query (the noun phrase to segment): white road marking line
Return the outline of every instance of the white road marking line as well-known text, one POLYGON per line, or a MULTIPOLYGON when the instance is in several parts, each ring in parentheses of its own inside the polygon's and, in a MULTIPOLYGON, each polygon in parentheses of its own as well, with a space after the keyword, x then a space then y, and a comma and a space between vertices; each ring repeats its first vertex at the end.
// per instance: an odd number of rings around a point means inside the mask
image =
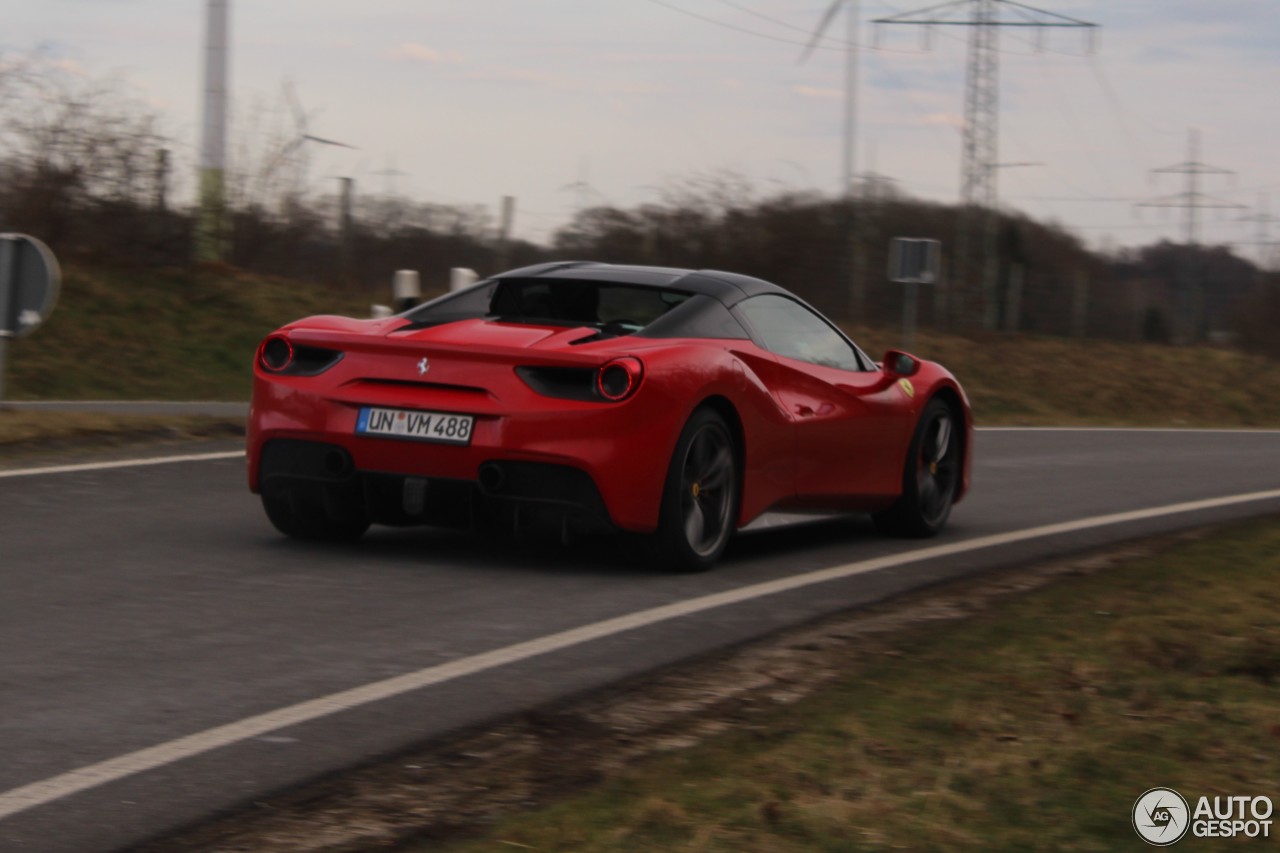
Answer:
POLYGON ((245 451, 228 451, 198 454, 179 455, 89 463, 8 470, 0 470, 0 479, 18 477, 83 472, 187 462, 198 462, 231 459, 245 456, 245 451))
POLYGON ((1266 428, 1204 428, 1182 427, 1142 427, 1072 426, 992 426, 990 427, 974 427, 979 432, 1113 432, 1146 433, 1218 434, 1229 433, 1258 434, 1280 434, 1280 429, 1266 428))
POLYGON ((113 758, 0 793, 0 819, 55 801, 96 786, 115 781, 258 736, 441 683, 665 621, 821 583, 937 558, 1087 529, 1252 502, 1280 499, 1280 489, 1276 489, 1093 517, 993 535, 818 570, 639 611, 503 647, 281 708, 113 758))

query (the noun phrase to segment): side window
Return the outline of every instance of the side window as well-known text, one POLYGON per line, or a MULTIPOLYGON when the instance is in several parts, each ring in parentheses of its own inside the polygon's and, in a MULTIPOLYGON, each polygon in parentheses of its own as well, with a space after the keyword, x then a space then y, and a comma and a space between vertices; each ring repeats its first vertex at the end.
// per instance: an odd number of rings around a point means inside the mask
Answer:
POLYGON ((736 306, 756 333, 762 346, 778 355, 838 369, 854 371, 862 370, 862 366, 852 346, 822 318, 798 302, 778 295, 766 294, 747 299, 736 306))
POLYGON ((496 286, 494 282, 483 282, 466 290, 447 294, 415 308, 405 315, 410 319, 419 323, 483 317, 487 313, 496 286))

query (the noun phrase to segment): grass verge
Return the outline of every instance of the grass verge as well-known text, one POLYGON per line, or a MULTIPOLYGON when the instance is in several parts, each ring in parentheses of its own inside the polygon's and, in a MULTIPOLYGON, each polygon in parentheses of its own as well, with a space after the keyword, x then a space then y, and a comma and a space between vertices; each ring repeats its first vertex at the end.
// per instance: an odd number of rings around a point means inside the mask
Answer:
MULTIPOLYGON (((828 689, 742 721, 698 746, 641 761, 600 786, 540 811, 500 822, 481 838, 446 848, 452 851, 677 851, 1048 850, 1133 850, 1143 846, 1130 825, 1129 809, 1150 786, 1171 786, 1185 795, 1280 795, 1280 724, 1276 700, 1280 653, 1280 519, 1243 524, 1103 573, 1071 578, 1006 602, 975 620, 917 625, 897 633, 877 654, 851 652, 841 681, 828 689)), ((442 850, 439 839, 409 851, 442 850)))
POLYGON ((167 442, 241 438, 244 434, 244 419, 206 416, 131 415, 79 412, 22 411, 0 408, 0 464, 13 459, 27 459, 33 454, 63 455, 167 442))
MULTIPOLYGON (((1204 346, 1176 347, 1151 344, 980 333, 966 337, 925 332, 917 336, 916 354, 946 365, 964 385, 979 425, 1082 425, 1180 427, 1280 427, 1280 363, 1231 349, 1204 346)), ((854 338, 876 358, 900 343, 897 331, 885 329, 855 330, 854 338)))

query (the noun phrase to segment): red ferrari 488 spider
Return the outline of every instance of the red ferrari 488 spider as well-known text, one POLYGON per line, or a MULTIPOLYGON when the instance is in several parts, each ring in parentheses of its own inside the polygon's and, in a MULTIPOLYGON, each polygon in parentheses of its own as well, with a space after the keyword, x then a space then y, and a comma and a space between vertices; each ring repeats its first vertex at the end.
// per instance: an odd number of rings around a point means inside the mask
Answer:
POLYGON ((759 279, 723 272, 564 262, 509 271, 387 319, 362 320, 320 315, 292 323, 267 336, 257 352, 248 439, 248 480, 274 526, 291 537, 334 540, 359 537, 373 523, 394 525, 551 524, 563 531, 617 530, 646 534, 661 565, 684 570, 706 569, 720 557, 735 530, 771 508, 869 511, 881 529, 914 536, 936 535, 968 488, 973 429, 970 408, 957 379, 937 364, 891 350, 878 365, 819 313, 784 289, 759 279))

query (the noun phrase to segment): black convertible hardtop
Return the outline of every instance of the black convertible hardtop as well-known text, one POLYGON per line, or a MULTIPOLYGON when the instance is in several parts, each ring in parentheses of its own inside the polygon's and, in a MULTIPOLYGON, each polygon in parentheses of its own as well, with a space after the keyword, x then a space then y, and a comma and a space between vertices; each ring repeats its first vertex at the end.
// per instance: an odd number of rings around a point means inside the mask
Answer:
MULTIPOLYGON (((628 334, 652 338, 750 339, 751 335, 730 309, 745 299, 765 294, 776 294, 798 299, 785 289, 764 280, 730 272, 611 264, 586 261, 560 261, 528 266, 491 276, 462 291, 449 293, 407 311, 402 315, 409 323, 393 331, 400 332, 482 317, 503 321, 570 323, 597 326, 600 338, 628 334), (566 305, 555 308, 533 308, 536 300, 522 298, 521 293, 540 282, 557 282, 597 285, 602 290, 609 287, 667 292, 684 296, 633 324, 609 322, 595 314, 595 306, 585 310, 566 305)), ((569 294, 578 288, 565 287, 569 294)))
POLYGON ((730 307, 745 298, 767 293, 790 294, 783 288, 768 281, 735 273, 713 270, 696 270, 649 266, 611 264, 587 261, 566 261, 540 264, 509 271, 493 277, 489 280, 548 278, 564 280, 579 280, 647 287, 668 288, 712 297, 730 307))

